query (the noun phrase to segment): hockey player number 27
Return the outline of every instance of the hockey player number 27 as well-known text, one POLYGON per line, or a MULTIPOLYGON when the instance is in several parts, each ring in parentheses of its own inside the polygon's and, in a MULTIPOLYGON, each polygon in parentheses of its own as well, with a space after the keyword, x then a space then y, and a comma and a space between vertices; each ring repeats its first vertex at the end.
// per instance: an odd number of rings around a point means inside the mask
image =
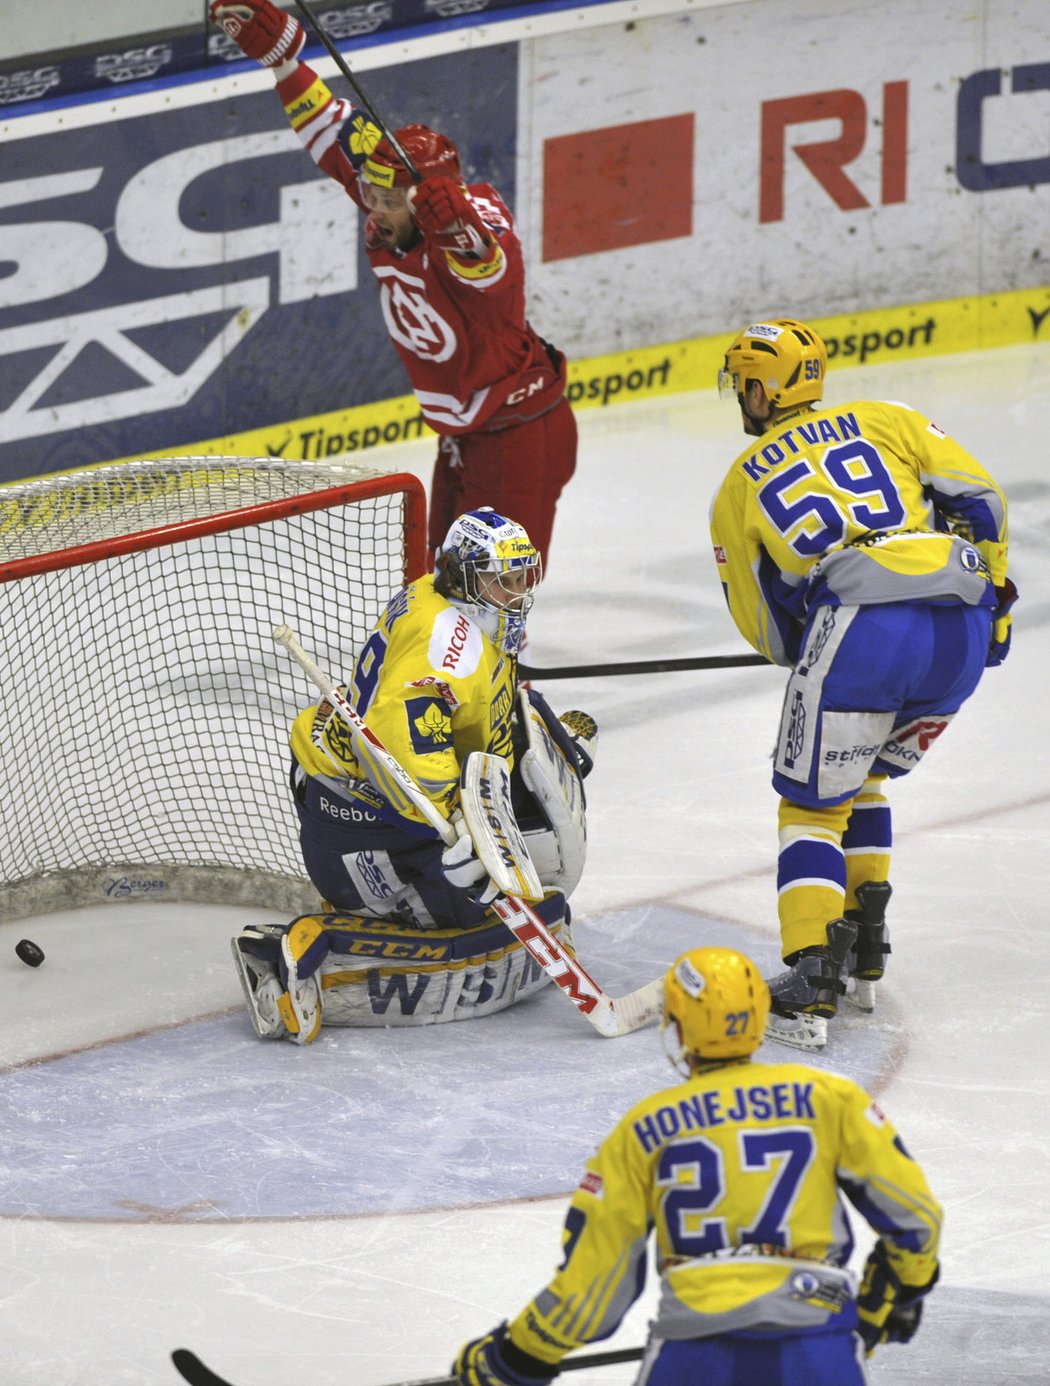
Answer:
MULTIPOLYGON (((660 1205, 669 1241, 676 1255, 692 1258, 726 1249, 731 1243, 727 1231, 727 1216, 718 1216, 718 1205, 732 1193, 727 1184, 723 1150, 702 1136, 669 1144, 659 1156, 657 1186, 668 1189, 660 1205)), ((807 1128, 779 1128, 769 1131, 746 1131, 739 1134, 740 1167, 744 1172, 774 1171, 766 1195, 753 1224, 739 1227, 731 1244, 757 1243, 782 1247, 788 1246, 788 1225, 801 1183, 815 1156, 814 1134, 807 1128)), ((731 1215, 740 1209, 737 1199, 725 1211, 731 1215)))
POLYGON ((758 491, 757 499, 770 524, 800 557, 815 558, 846 538, 850 522, 867 532, 900 527, 906 512, 896 485, 877 448, 861 438, 828 449, 820 459, 819 473, 811 461, 802 458, 784 471, 775 473, 758 491), (808 480, 812 482, 797 499, 785 500, 785 493, 808 480))

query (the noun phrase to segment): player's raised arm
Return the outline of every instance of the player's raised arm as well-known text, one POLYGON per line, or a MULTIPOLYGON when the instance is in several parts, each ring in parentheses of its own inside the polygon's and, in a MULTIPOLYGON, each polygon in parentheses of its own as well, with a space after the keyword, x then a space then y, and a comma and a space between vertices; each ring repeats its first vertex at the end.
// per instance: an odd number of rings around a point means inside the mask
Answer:
POLYGON ((354 148, 362 157, 378 143, 382 133, 367 113, 358 109, 347 99, 335 96, 324 81, 299 57, 306 43, 306 31, 297 18, 281 10, 269 0, 242 0, 231 4, 224 0, 212 0, 210 15, 245 54, 273 72, 277 92, 293 129, 321 170, 352 192, 356 181, 355 160, 349 156, 354 148))

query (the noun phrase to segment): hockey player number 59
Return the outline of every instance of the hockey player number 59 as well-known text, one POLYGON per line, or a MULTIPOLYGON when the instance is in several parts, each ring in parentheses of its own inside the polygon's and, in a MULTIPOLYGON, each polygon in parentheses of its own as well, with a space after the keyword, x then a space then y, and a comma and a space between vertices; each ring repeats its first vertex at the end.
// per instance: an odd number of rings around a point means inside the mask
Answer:
MULTIPOLYGON (((660 1205, 669 1241, 676 1255, 691 1258, 726 1249, 730 1244, 725 1216, 718 1216, 717 1207, 728 1194, 723 1150, 702 1136, 669 1144, 659 1158, 657 1185, 668 1189, 660 1205)), ((774 1171, 766 1196, 752 1225, 738 1229, 732 1244, 756 1243, 784 1247, 788 1245, 788 1224, 802 1181, 815 1156, 815 1142, 809 1128, 780 1128, 770 1131, 745 1131, 739 1135, 740 1168, 744 1172, 774 1171)), ((735 1201, 739 1207, 740 1183, 736 1180, 735 1201)))
POLYGON ((901 526, 906 512, 896 485, 877 448, 860 438, 828 449, 819 462, 820 477, 812 462, 803 458, 782 472, 775 473, 758 491, 757 500, 769 521, 798 556, 813 559, 845 539, 850 521, 862 530, 881 530, 901 526), (808 479, 811 483, 797 499, 787 501, 784 494, 808 479))

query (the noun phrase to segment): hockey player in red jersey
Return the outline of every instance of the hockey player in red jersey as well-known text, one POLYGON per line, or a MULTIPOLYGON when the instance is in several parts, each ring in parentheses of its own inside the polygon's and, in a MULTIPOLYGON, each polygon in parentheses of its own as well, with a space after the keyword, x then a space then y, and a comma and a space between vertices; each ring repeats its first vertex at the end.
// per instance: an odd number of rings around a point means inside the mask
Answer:
POLYGON ((422 125, 408 125, 393 134, 422 181, 417 182, 390 140, 368 115, 332 93, 308 65, 297 60, 307 37, 298 21, 266 0, 211 0, 210 13, 246 54, 271 69, 291 124, 321 170, 342 185, 365 214, 365 249, 377 279, 387 331, 405 366, 425 421, 440 437, 430 500, 429 541, 433 553, 456 515, 486 504, 514 517, 526 528, 546 564, 557 500, 575 470, 577 429, 565 392, 566 358, 538 335, 525 318, 525 263, 510 211, 490 183, 464 183, 458 152, 448 138, 422 125))

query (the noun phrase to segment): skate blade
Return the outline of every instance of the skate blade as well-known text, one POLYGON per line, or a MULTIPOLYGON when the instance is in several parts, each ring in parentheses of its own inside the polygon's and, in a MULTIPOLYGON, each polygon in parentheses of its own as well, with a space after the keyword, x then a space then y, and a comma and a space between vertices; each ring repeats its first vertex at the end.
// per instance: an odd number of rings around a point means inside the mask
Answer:
POLYGON ((846 1000, 857 1009, 865 1013, 870 1013, 874 1011, 876 994, 875 989, 877 984, 873 981, 854 978, 850 978, 847 985, 846 1000))
POLYGON ((784 1017, 771 1014, 767 1020, 766 1037, 799 1049, 813 1052, 823 1050, 827 1041, 827 1020, 823 1017, 805 1014, 789 1017, 784 1017))

